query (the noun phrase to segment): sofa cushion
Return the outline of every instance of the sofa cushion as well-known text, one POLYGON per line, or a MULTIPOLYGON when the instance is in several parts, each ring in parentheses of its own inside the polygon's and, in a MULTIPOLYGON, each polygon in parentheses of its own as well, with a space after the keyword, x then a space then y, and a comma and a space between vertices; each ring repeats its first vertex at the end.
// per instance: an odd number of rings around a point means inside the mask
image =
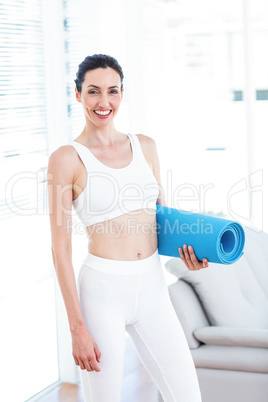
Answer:
POLYGON ((196 368, 207 368, 245 371, 248 372, 255 372, 268 373, 268 349, 261 348, 233 346, 202 345, 199 348, 191 350, 192 355, 196 368))
POLYGON ((184 331, 188 344, 190 348, 196 348, 200 346, 200 342, 194 337, 193 333, 195 329, 209 325, 209 323, 206 317, 203 309, 191 285, 183 281, 177 281, 169 286, 169 294, 175 311, 184 331))
POLYGON ((238 261, 233 264, 229 265, 210 263, 208 268, 201 269, 198 271, 190 271, 179 258, 172 258, 166 262, 165 267, 170 272, 193 286, 203 306, 211 325, 215 326, 232 327, 259 328, 268 329, 268 298, 263 288, 268 284, 263 284, 260 276, 255 275, 255 270, 253 266, 250 266, 244 254, 238 261))
POLYGON ((263 329, 243 328, 237 328, 217 327, 211 326, 207 327, 199 328, 194 331, 194 335, 199 341, 209 345, 240 346, 244 346, 264 348, 268 348, 268 330, 263 329))

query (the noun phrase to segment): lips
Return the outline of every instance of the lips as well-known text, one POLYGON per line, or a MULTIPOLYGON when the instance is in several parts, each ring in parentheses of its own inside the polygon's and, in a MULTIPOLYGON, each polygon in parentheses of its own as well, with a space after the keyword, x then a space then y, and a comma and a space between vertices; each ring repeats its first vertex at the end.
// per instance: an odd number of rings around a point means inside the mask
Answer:
POLYGON ((105 111, 99 110, 95 111, 94 109, 94 112, 97 116, 98 118, 103 119, 107 119, 110 115, 112 112, 112 110, 103 110, 105 111), (105 114, 106 113, 108 114, 105 114))

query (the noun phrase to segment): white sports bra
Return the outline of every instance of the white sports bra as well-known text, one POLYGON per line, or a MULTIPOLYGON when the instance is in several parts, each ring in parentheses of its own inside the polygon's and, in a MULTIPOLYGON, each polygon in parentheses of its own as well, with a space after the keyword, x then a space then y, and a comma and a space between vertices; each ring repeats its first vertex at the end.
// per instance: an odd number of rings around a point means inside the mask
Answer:
POLYGON ((127 134, 130 139, 132 148, 132 160, 126 167, 120 168, 115 168, 109 167, 100 162, 87 147, 75 141, 71 141, 69 145, 71 145, 75 148, 87 171, 88 175, 86 186, 82 192, 73 202, 73 206, 78 216, 86 227, 120 216, 131 211, 150 208, 156 210, 156 203, 159 193, 159 185, 149 165, 144 156, 138 137, 134 134, 127 134))

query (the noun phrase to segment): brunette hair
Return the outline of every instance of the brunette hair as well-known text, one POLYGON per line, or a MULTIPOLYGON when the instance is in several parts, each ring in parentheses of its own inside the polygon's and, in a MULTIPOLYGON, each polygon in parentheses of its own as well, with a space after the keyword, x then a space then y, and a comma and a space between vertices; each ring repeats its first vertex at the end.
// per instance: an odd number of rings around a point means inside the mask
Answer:
POLYGON ((101 68, 105 69, 109 67, 117 71, 120 76, 121 84, 121 92, 123 88, 123 80, 124 76, 123 71, 117 60, 111 56, 102 54, 95 54, 91 56, 88 56, 79 64, 77 73, 76 74, 76 79, 74 80, 78 92, 81 93, 82 84, 84 81, 86 72, 94 69, 101 68))

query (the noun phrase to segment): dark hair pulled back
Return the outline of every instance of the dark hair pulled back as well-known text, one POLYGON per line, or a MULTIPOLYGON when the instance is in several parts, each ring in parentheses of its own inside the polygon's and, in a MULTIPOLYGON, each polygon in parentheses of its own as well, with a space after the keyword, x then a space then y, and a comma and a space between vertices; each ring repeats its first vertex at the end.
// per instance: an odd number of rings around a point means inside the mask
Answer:
POLYGON ((104 68, 104 69, 109 67, 117 71, 120 76, 121 82, 121 92, 123 88, 123 80, 124 76, 123 71, 117 60, 111 56, 102 54, 94 54, 94 55, 86 57, 83 62, 79 64, 77 73, 76 74, 76 78, 74 81, 76 85, 77 90, 81 93, 82 84, 84 81, 86 72, 92 70, 99 68, 104 68))

